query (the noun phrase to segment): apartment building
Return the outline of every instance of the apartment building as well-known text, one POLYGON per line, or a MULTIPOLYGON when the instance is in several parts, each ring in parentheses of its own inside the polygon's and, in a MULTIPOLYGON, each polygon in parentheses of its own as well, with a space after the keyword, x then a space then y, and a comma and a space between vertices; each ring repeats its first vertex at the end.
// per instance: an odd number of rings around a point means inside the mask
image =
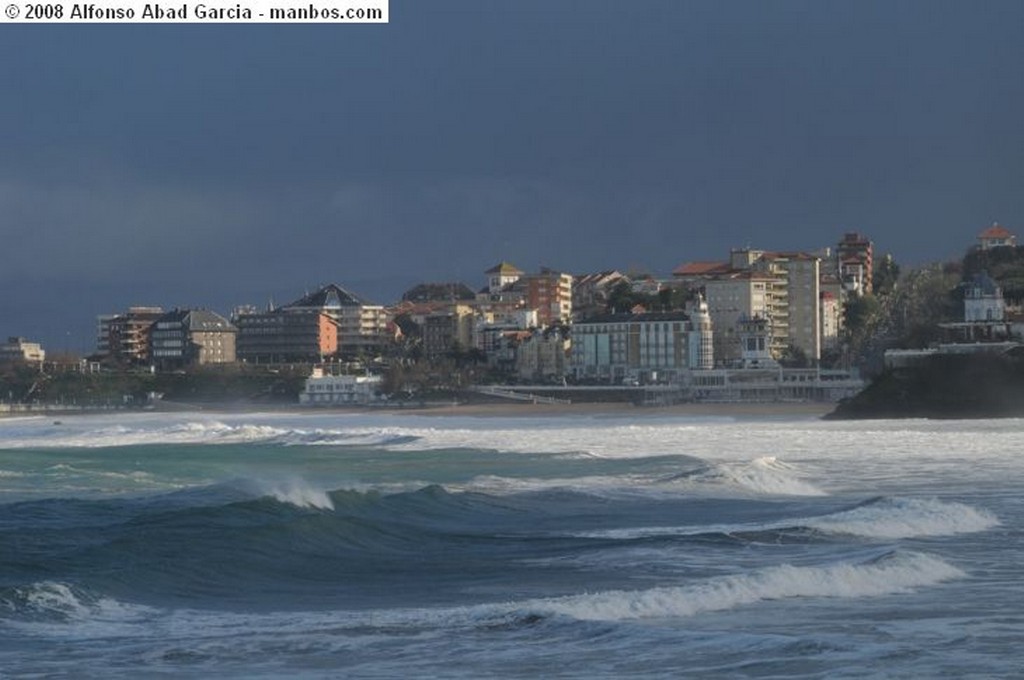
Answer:
POLYGON ((714 329, 714 355, 720 362, 729 363, 737 361, 742 356, 737 326, 740 320, 746 318, 769 318, 770 301, 776 292, 774 286, 777 280, 775 276, 752 270, 736 270, 728 269, 728 273, 715 275, 705 280, 703 284, 708 312, 714 329))
POLYGON ((858 295, 869 294, 873 292, 873 245, 870 239, 858 232, 847 232, 837 245, 836 256, 839 268, 839 274, 846 292, 850 294, 858 295))
POLYGON ((268 312, 243 313, 232 319, 237 328, 236 355, 238 360, 253 363, 319 362, 338 353, 338 330, 336 321, 323 311, 313 309, 307 310, 292 310, 279 308, 268 312))
POLYGON ((563 379, 567 372, 570 342, 567 330, 559 327, 553 327, 542 330, 535 330, 521 340, 516 350, 516 371, 520 380, 538 382, 563 379))
POLYGON ((571 358, 571 371, 576 378, 582 380, 598 380, 616 383, 634 379, 646 382, 679 382, 687 372, 712 366, 714 359, 705 355, 713 346, 710 319, 705 308, 701 313, 705 318, 695 323, 689 314, 679 312, 628 314, 606 314, 576 323, 573 327, 571 358))
POLYGON ((150 334, 151 358, 154 364, 164 368, 197 365, 234 363, 236 359, 236 339, 237 329, 224 317, 207 310, 176 309, 158 318, 154 323, 150 334))
POLYGON ((541 327, 571 322, 573 306, 572 296, 573 284, 572 275, 543 268, 540 273, 522 276, 513 286, 522 288, 526 307, 537 311, 538 321, 541 327))
POLYGON ((777 277, 773 287, 773 295, 769 311, 769 318, 772 323, 772 348, 776 356, 781 356, 790 347, 799 350, 812 362, 821 358, 820 258, 812 254, 800 252, 775 252, 764 254, 759 260, 777 277))
POLYGON ((361 355, 372 356, 380 352, 387 336, 386 330, 388 318, 384 307, 366 301, 336 284, 330 284, 281 308, 285 312, 317 312, 325 314, 334 321, 337 328, 337 352, 343 356, 352 357, 361 355))
POLYGON ((703 289, 715 332, 715 357, 722 363, 733 364, 742 360, 742 349, 737 327, 741 319, 765 319, 770 327, 770 351, 778 359, 792 347, 801 350, 812 362, 821 358, 822 335, 820 302, 821 256, 812 253, 768 251, 745 248, 731 250, 728 262, 696 262, 682 264, 673 271, 675 279, 694 289, 703 289))
POLYGON ((422 330, 423 354, 428 357, 435 357, 442 356, 458 348, 464 351, 473 348, 473 335, 475 316, 475 311, 472 306, 464 304, 456 304, 447 306, 427 315, 423 320, 422 330))
POLYGON ((122 313, 97 316, 97 354, 107 360, 130 364, 144 364, 150 362, 150 332, 154 322, 164 314, 162 307, 135 306, 122 313))

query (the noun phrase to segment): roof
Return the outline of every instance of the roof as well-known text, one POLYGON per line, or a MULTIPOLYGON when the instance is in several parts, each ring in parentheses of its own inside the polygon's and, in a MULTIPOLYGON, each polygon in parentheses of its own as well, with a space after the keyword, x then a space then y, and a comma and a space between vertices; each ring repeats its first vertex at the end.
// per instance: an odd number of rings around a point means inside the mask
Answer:
POLYGON ((994 223, 992 226, 982 231, 978 236, 979 239, 1002 239, 1013 238, 1014 234, 997 223, 994 223))
POLYGON ((716 276, 706 283, 721 281, 750 280, 765 281, 776 281, 779 277, 757 270, 728 270, 721 275, 716 276))
POLYGON ((370 304, 336 284, 329 284, 312 293, 307 295, 285 306, 285 308, 303 308, 336 309, 343 307, 352 307, 370 304))
POLYGON ((766 260, 776 260, 780 259, 791 260, 805 260, 822 259, 818 256, 804 251, 765 251, 760 258, 766 260))
POLYGON ((211 311, 199 309, 175 309, 166 313, 157 319, 156 323, 177 323, 191 331, 199 332, 222 331, 234 331, 235 327, 225 318, 211 311))
POLYGON ((213 312, 206 310, 192 310, 188 316, 189 329, 192 331, 201 331, 205 332, 216 331, 235 331, 234 326, 225 318, 213 312))
POLYGON ((486 270, 484 274, 522 275, 524 273, 509 262, 502 261, 490 269, 486 270))
POLYGON ((1000 291, 999 286, 986 271, 975 273, 968 283, 968 287, 972 289, 977 293, 988 296, 999 295, 1000 291))
POLYGON ((673 276, 707 276, 726 273, 731 269, 730 264, 726 262, 715 261, 717 262, 700 261, 696 262, 690 262, 682 264, 672 271, 673 276))
POLYGON ((578 286, 591 284, 600 285, 609 282, 617 281, 628 278, 624 275, 616 270, 608 270, 600 272, 578 275, 574 276, 574 285, 578 286))
POLYGON ((675 311, 673 312, 646 312, 637 314, 631 313, 612 313, 599 315, 577 322, 573 325, 608 323, 639 322, 686 321, 690 321, 690 317, 686 312, 675 311))

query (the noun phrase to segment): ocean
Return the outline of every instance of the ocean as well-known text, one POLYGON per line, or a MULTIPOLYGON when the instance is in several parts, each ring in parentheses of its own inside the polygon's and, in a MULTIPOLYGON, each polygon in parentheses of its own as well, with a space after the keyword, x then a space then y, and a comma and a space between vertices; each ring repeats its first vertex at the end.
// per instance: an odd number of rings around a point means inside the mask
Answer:
POLYGON ((962 678, 1010 678, 1024 675, 1024 420, 833 422, 802 416, 693 417, 636 412, 600 416, 490 417, 366 414, 130 414, 0 419, 0 678, 408 678, 962 678))

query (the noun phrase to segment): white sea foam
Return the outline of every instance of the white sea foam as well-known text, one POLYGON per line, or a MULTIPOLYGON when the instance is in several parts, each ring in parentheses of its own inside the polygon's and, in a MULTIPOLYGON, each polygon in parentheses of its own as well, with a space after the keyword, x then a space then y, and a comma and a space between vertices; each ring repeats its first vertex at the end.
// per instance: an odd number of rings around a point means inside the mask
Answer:
POLYGON ((803 521, 804 526, 831 533, 839 533, 886 539, 950 535, 983 531, 998 525, 1000 521, 993 514, 961 503, 940 501, 935 499, 899 498, 887 498, 843 512, 803 521))
POLYGON ((394 428, 362 428, 348 429, 291 427, 286 424, 257 423, 251 422, 231 423, 220 420, 191 420, 183 422, 150 421, 127 418, 132 426, 120 424, 100 427, 82 427, 89 424, 86 420, 78 420, 78 426, 54 429, 21 430, 16 435, 3 438, 0 448, 99 448, 170 444, 231 444, 264 443, 290 446, 343 445, 379 446, 399 441, 407 441, 409 436, 394 428))
POLYGON ((725 487, 758 494, 771 494, 801 496, 824 496, 828 493, 801 478, 801 472, 794 466, 781 461, 773 456, 763 456, 750 461, 712 463, 691 473, 686 473, 672 477, 667 483, 691 487, 711 485, 717 487, 725 487))
POLYGON ((999 519, 990 512, 963 504, 932 499, 900 498, 885 498, 856 508, 818 517, 788 519, 765 523, 721 524, 681 526, 642 527, 581 532, 573 535, 580 537, 627 540, 663 536, 693 536, 709 534, 738 534, 806 528, 813 529, 824 533, 853 535, 873 539, 891 540, 918 537, 946 536, 984 531, 1000 524, 999 519))
POLYGON ((865 564, 841 563, 822 567, 775 566, 749 573, 715 578, 696 584, 677 587, 663 587, 640 591, 613 591, 523 602, 522 608, 532 612, 560 614, 583 620, 615 620, 693 616, 702 612, 725 610, 769 600, 805 597, 836 598, 858 598, 898 593, 963 577, 964 572, 932 556, 919 553, 899 553, 865 564))
POLYGON ((289 478, 275 481, 254 481, 259 492, 270 496, 280 502, 303 508, 310 508, 324 510, 334 510, 335 506, 327 491, 316 487, 301 478, 289 478))
POLYGON ((5 598, 0 605, 9 610, 29 619, 41 619, 52 622, 115 621, 126 622, 152 612, 149 608, 126 604, 109 597, 94 597, 66 583, 54 581, 41 581, 28 586, 12 589, 10 597, 5 598))

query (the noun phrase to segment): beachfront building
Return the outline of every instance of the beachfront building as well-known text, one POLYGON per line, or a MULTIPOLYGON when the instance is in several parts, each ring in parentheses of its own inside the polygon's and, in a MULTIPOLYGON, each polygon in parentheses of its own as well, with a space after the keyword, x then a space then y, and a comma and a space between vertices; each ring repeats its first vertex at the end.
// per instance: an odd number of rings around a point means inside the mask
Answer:
POLYGON ((224 317, 207 310, 176 309, 158 318, 153 324, 150 335, 151 348, 150 353, 152 362, 158 367, 169 368, 199 365, 233 363, 236 359, 236 339, 237 329, 224 317))
POLYGON ((516 349, 516 371, 520 380, 528 382, 543 382, 560 381, 565 377, 568 367, 568 356, 570 345, 568 329, 564 327, 550 327, 543 330, 535 330, 521 338, 516 349))
POLYGON ((801 354, 813 363, 820 359, 823 345, 823 333, 834 333, 833 324, 822 324, 821 287, 835 281, 835 291, 839 292, 838 277, 832 264, 822 267, 823 257, 831 258, 828 248, 818 252, 772 251, 743 248, 730 251, 729 261, 720 262, 694 262, 682 264, 673 271, 674 280, 692 290, 703 290, 715 332, 715 356, 720 365, 738 365, 742 360, 742 348, 737 327, 742 319, 762 319, 770 325, 769 348, 773 356, 778 359, 788 354, 801 354))
POLYGON ((695 322, 691 315, 681 312, 647 313, 616 313, 601 315, 574 324, 572 331, 571 371, 576 380, 618 383, 625 381, 652 382, 680 382, 686 373, 713 365, 714 359, 706 355, 713 346, 710 316, 705 308, 696 315, 700 318, 695 322))
POLYGON ((338 331, 336 321, 320 310, 292 310, 279 308, 264 312, 245 311, 232 319, 238 331, 236 345, 236 354, 239 361, 254 363, 319 362, 338 353, 338 331))
POLYGON ((380 375, 333 375, 325 373, 321 367, 315 367, 311 375, 306 381, 303 391, 299 395, 299 404, 309 406, 369 405, 382 401, 381 391, 382 379, 380 375))

